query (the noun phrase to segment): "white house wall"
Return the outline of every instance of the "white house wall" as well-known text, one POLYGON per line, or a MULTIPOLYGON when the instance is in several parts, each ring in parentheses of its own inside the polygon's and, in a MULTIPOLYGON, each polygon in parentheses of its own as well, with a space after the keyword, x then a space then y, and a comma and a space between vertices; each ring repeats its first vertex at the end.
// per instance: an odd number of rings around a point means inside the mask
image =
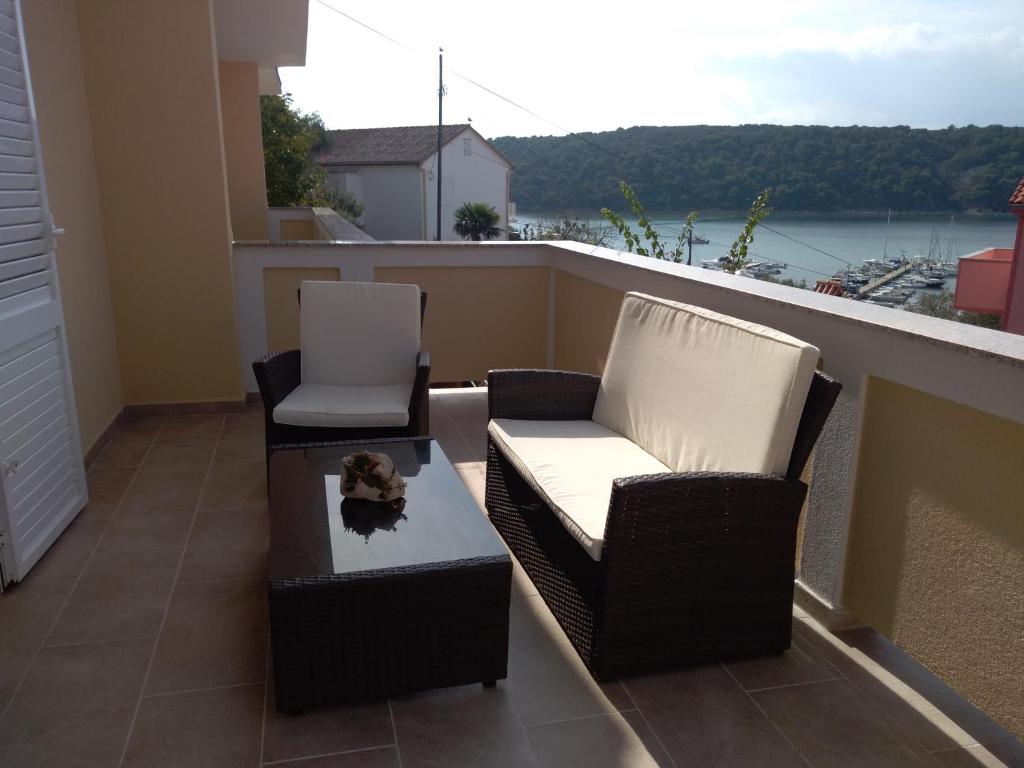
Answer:
MULTIPOLYGON (((500 217, 499 226, 504 230, 500 238, 507 240, 508 166, 492 148, 473 131, 466 131, 442 148, 442 240, 462 240, 453 230, 455 210, 465 203, 485 202, 496 209, 500 217), (464 142, 468 138, 470 154, 466 154, 464 142)), ((436 237, 436 164, 436 152, 422 164, 426 178, 426 238, 432 240, 436 237)))
POLYGON ((416 165, 382 165, 378 166, 361 166, 327 167, 330 188, 335 192, 348 191, 355 195, 364 205, 364 211, 360 219, 366 232, 377 240, 419 240, 424 238, 421 170, 416 165))

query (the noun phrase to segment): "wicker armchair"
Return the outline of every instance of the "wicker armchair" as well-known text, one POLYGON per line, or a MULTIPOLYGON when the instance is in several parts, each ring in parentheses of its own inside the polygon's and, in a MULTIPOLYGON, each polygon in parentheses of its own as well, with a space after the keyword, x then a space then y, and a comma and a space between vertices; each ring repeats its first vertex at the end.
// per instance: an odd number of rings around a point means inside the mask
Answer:
MULTIPOLYGON (((290 444, 316 442, 330 442, 427 435, 429 431, 429 401, 430 354, 419 349, 419 333, 426 307, 427 295, 414 286, 328 282, 304 282, 299 292, 302 311, 302 344, 304 348, 270 353, 252 363, 264 408, 267 460, 273 447, 290 444), (405 341, 406 350, 387 350, 391 354, 408 355, 408 364, 400 364, 401 376, 410 379, 411 390, 407 407, 403 403, 400 409, 408 414, 406 423, 381 423, 402 422, 404 418, 383 419, 374 413, 334 414, 345 426, 289 422, 330 421, 330 418, 295 419, 280 407, 299 390, 307 370, 321 384, 325 378, 343 385, 357 383, 362 390, 371 390, 370 381, 356 377, 350 380, 344 367, 336 363, 345 353, 342 338, 344 332, 349 334, 349 345, 373 345, 381 332, 388 333, 393 329, 375 329, 373 315, 390 309, 381 306, 385 302, 402 302, 401 311, 407 316, 414 291, 392 289, 411 289, 418 291, 418 304, 411 310, 418 313, 418 325, 405 341), (327 373, 303 365, 303 352, 330 358, 327 373), (340 317, 331 315, 338 303, 358 304, 365 301, 364 310, 355 306, 340 317), (310 338, 311 326, 325 331, 320 339, 310 338), (352 337, 352 327, 358 328, 358 336, 352 337)), ((360 370, 371 367, 356 359, 350 367, 360 370)))
POLYGON ((527 572, 590 671, 600 679, 654 672, 685 665, 783 652, 790 645, 796 530, 807 487, 799 478, 841 387, 819 371, 811 374, 794 436, 787 446, 788 463, 782 472, 682 471, 619 477, 611 481, 603 534, 596 553, 581 545, 580 532, 559 518, 551 500, 494 428, 498 424, 565 425, 594 419, 602 384, 601 377, 578 373, 540 370, 495 370, 488 375, 489 426, 485 502, 491 520, 527 572))

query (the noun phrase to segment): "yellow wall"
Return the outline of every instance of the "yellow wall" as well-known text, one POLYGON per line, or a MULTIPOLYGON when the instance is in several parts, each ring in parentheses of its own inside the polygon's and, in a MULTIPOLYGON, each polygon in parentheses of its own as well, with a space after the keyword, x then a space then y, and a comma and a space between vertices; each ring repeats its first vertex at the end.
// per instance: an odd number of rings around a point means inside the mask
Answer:
POLYGON ((267 335, 267 350, 273 351, 299 348, 299 314, 298 291, 302 281, 311 280, 329 281, 340 280, 340 270, 336 268, 267 268, 263 270, 265 312, 267 335))
POLYGON ((295 219, 291 220, 285 219, 280 222, 280 237, 281 241, 298 240, 304 241, 321 239, 318 235, 315 222, 311 219, 295 219))
POLYGON ((880 379, 869 379, 866 393, 863 428, 843 602, 860 618, 883 633, 980 707, 1019 735, 1024 735, 1024 442, 1024 426, 880 379))
POLYGON ((49 199, 56 224, 67 231, 58 241, 57 258, 82 446, 86 452, 121 410, 122 389, 109 285, 92 134, 81 67, 78 29, 73 0, 33 0, 22 5, 49 199))
POLYGON ((423 345, 432 357, 431 381, 460 381, 485 379, 488 369, 504 367, 544 367, 546 361, 549 275, 548 267, 472 267, 434 268, 378 267, 375 271, 376 282, 417 284, 428 293, 423 345))
POLYGON ((236 240, 267 240, 267 200, 259 96, 258 69, 256 63, 220 62, 219 67, 221 107, 232 232, 236 240))
POLYGON ((124 392, 127 404, 236 400, 243 396, 231 274, 231 241, 211 0, 179 0, 173 3, 130 0, 80 0, 77 6, 82 55, 93 136, 124 392))
POLYGON ((602 372, 624 293, 556 269, 555 352, 554 366, 559 369, 598 374, 602 372))

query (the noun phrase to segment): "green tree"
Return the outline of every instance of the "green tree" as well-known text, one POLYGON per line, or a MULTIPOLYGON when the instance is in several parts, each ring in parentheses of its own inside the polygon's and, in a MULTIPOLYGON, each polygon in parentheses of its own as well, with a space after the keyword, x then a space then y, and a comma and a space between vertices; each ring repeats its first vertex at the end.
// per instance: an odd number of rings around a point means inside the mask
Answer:
MULTIPOLYGON (((644 229, 642 235, 636 234, 622 217, 607 208, 601 209, 601 214, 610 221, 624 238, 627 250, 642 255, 675 262, 683 262, 687 241, 698 215, 696 211, 692 211, 687 217, 674 249, 667 251, 650 222, 645 209, 634 191, 626 181, 620 181, 620 189, 638 218, 638 225, 644 229)), ((748 249, 754 238, 754 229, 771 212, 767 206, 770 190, 764 189, 754 201, 748 212, 744 226, 725 258, 723 268, 727 272, 733 273, 749 265, 748 249)))
POLYGON ((905 305, 907 309, 913 312, 949 320, 995 329, 999 329, 1001 324, 1000 317, 994 314, 974 313, 957 310, 953 307, 954 294, 947 289, 939 293, 925 293, 914 303, 905 305))
POLYGON ((635 127, 585 135, 585 142, 574 136, 495 137, 492 144, 516 164, 510 190, 521 211, 600 210, 603 206, 625 214, 631 210, 615 185, 624 177, 652 212, 688 210, 741 211, 746 207, 750 190, 772 187, 772 207, 777 211, 934 211, 968 210, 1006 212, 1008 197, 1024 173, 1024 127, 978 126, 932 130, 905 127, 744 125, 718 126, 635 127))
POLYGON ((656 231, 652 226, 645 209, 631 186, 624 180, 619 183, 620 190, 638 219, 638 225, 644 229, 643 236, 648 246, 641 245, 641 237, 634 233, 626 221, 619 215, 607 207, 601 208, 601 215, 605 218, 617 229, 624 239, 628 252, 675 262, 683 262, 688 238, 698 215, 696 211, 691 211, 688 215, 678 238, 676 246, 667 252, 656 231))
POLYGON ((542 220, 533 225, 527 224, 512 238, 527 241, 572 241, 595 246, 607 246, 611 241, 611 231, 608 226, 569 215, 564 213, 551 222, 542 220))
POLYGON ((457 209, 454 214, 455 220, 454 231, 465 239, 474 241, 489 240, 499 235, 501 230, 497 225, 500 220, 500 214, 491 206, 483 202, 473 203, 467 202, 457 209))
POLYGON ((723 265, 724 270, 733 273, 746 267, 750 262, 748 255, 748 249, 754 238, 754 231, 759 223, 771 213, 768 204, 770 190, 764 189, 755 199, 748 212, 744 226, 736 240, 731 247, 723 265))
POLYGON ((283 95, 261 96, 261 117, 268 204, 272 206, 286 206, 305 205, 316 201, 316 191, 324 186, 326 174, 312 159, 313 153, 326 144, 326 131, 318 113, 304 114, 292 106, 292 97, 288 94, 283 95))

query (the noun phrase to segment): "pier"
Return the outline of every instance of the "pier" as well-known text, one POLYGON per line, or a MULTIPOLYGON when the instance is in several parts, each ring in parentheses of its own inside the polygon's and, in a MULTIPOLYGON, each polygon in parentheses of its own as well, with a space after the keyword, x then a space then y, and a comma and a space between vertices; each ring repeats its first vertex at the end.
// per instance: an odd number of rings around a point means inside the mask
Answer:
POLYGON ((913 264, 907 263, 871 281, 857 289, 857 297, 859 298, 871 291, 884 285, 901 276, 910 270, 913 264))

